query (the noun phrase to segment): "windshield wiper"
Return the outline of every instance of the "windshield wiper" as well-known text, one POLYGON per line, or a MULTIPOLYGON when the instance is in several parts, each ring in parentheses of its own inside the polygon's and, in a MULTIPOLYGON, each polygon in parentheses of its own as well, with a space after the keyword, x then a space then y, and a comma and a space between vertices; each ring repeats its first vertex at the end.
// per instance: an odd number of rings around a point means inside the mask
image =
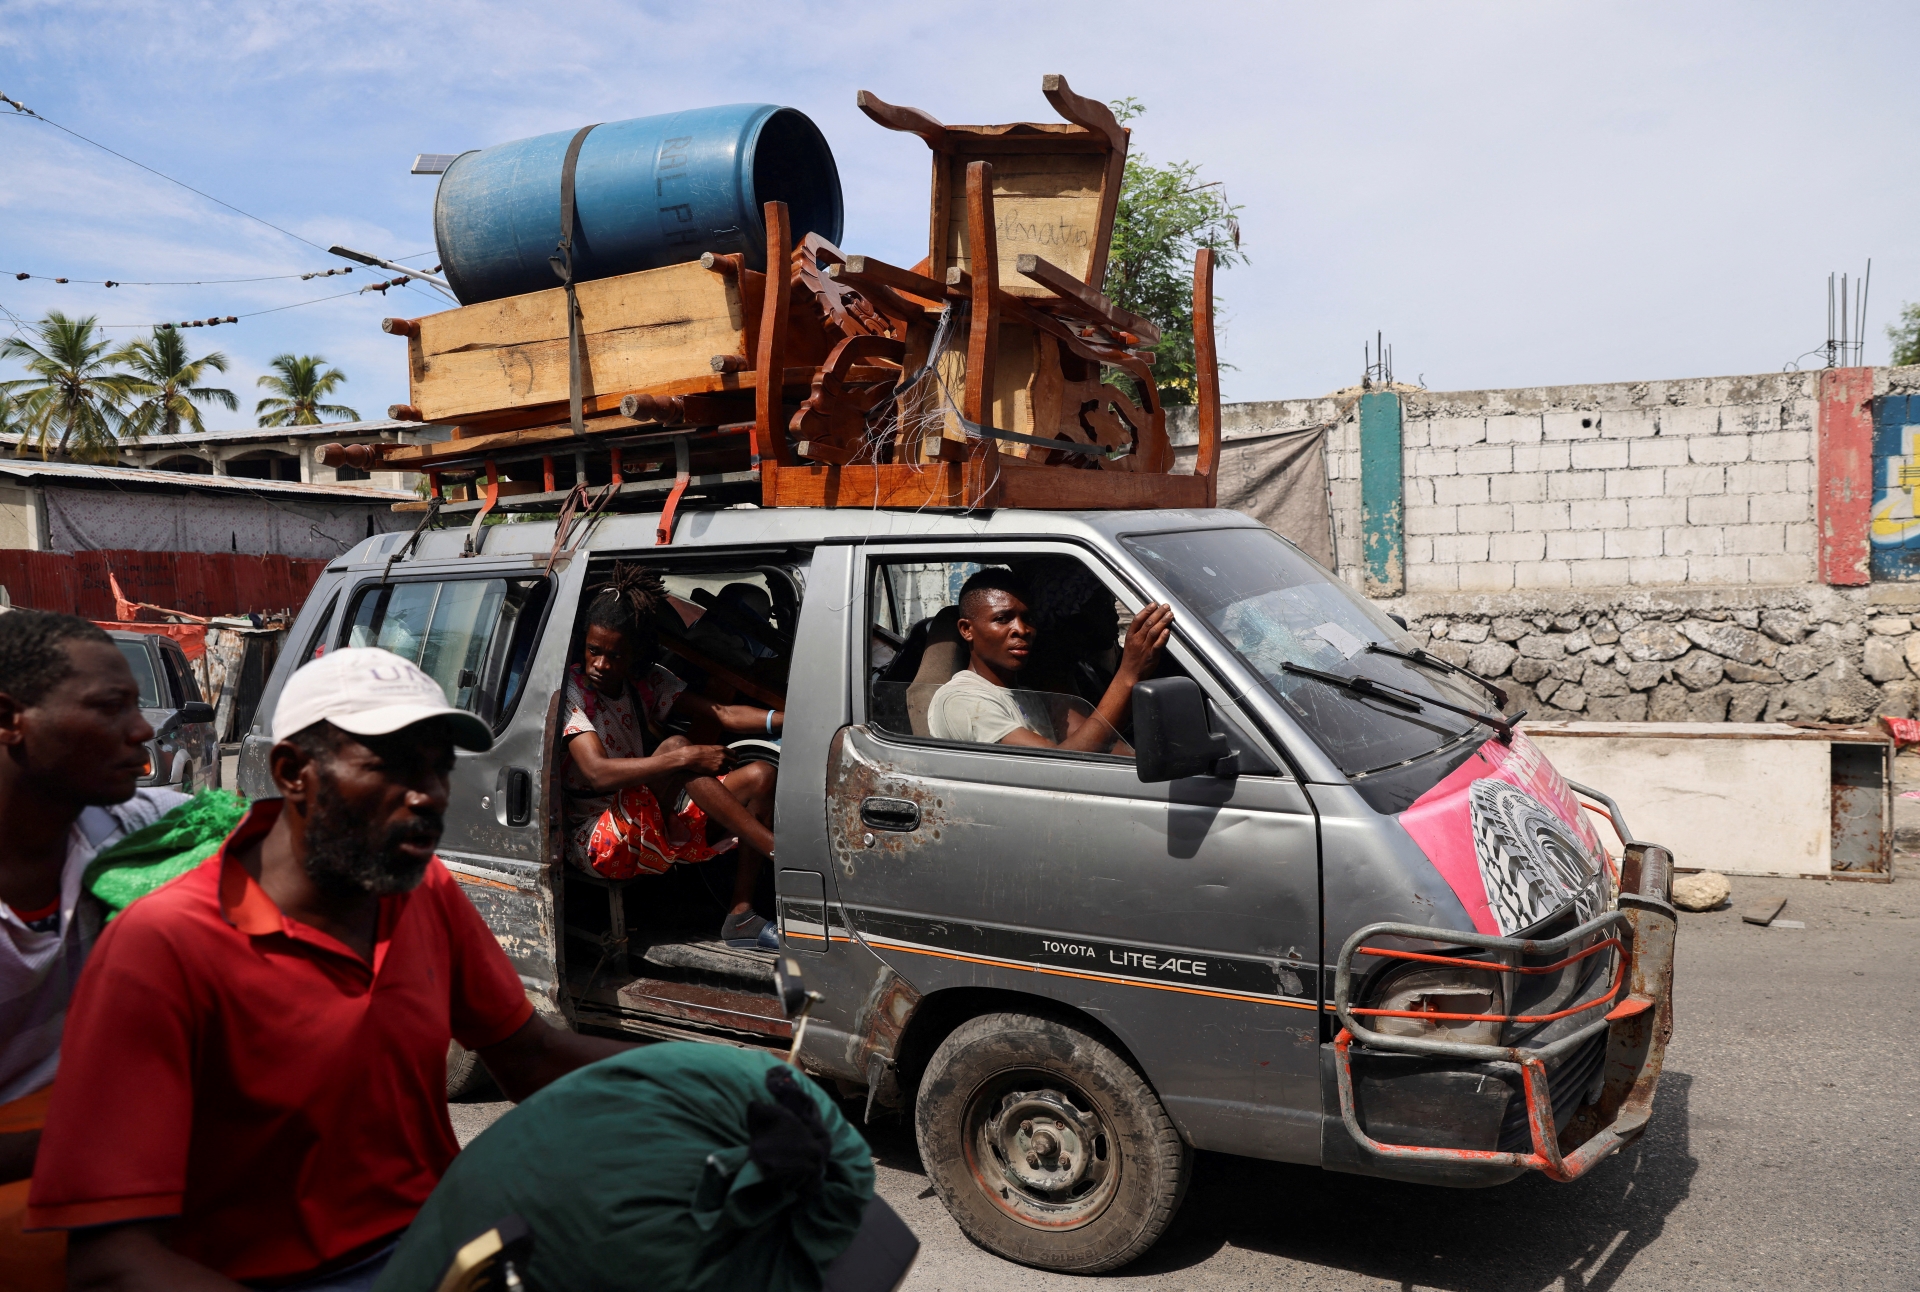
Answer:
POLYGON ((1503 710, 1509 704, 1509 697, 1504 688, 1470 670, 1420 648, 1409 651, 1403 651, 1378 643, 1369 643, 1365 649, 1370 653, 1381 654, 1432 667, 1468 678, 1486 689, 1494 698, 1498 707, 1503 710))
POLYGON ((1331 673, 1283 661, 1280 668, 1287 673, 1308 677, 1335 687, 1413 712, 1423 712, 1425 706, 1430 705, 1469 718, 1492 728, 1503 743, 1510 743, 1516 725, 1525 715, 1524 711, 1510 719, 1494 713, 1476 710, 1431 697, 1422 697, 1413 692, 1358 675, 1350 676, 1331 673))

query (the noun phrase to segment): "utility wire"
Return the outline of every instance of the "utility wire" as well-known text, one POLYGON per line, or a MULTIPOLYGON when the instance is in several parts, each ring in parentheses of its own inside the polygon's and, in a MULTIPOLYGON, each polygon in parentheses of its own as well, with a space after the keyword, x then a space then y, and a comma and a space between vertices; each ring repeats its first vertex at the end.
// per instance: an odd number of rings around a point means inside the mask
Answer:
POLYGON ((99 285, 107 287, 130 286, 184 286, 217 285, 298 279, 305 280, 353 273, 353 267, 332 267, 326 270, 282 275, 212 280, 168 281, 84 280, 14 271, 13 276, 16 280, 38 280, 64 284, 99 285))
POLYGON ((0 100, 15 109, 11 119, 17 119, 22 115, 38 120, 154 175, 200 196, 242 216, 324 253, 326 248, 265 219, 254 215, 130 157, 47 118, 16 100, 0 92, 0 100))
MULTIPOLYGON (((249 313, 237 316, 228 316, 228 320, 236 322, 241 319, 264 315, 304 306, 361 294, 366 288, 329 296, 249 313)), ((95 324, 101 328, 136 328, 177 327, 172 323, 142 323, 138 324, 95 324)))

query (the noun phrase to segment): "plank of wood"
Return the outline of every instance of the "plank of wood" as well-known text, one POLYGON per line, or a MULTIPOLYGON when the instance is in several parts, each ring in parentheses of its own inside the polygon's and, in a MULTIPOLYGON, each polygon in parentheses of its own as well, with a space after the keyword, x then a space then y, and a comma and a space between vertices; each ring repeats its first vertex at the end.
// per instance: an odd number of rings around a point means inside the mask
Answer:
MULTIPOLYGON (((1056 466, 1029 465, 1002 455, 989 505, 1050 510, 1104 510, 1161 508, 1196 508, 1205 506, 1205 482, 1190 476, 1109 473, 1056 466)), ((838 466, 796 466, 783 469, 774 506, 869 508, 959 507, 965 503, 964 463, 938 462, 924 465, 893 464, 838 466)))
MULTIPOLYGON (((1008 154, 993 158, 997 250, 1003 291, 1028 297, 1052 295, 1046 288, 1022 282, 1018 275, 1017 258, 1026 253, 1044 257, 1082 281, 1089 281, 1097 250, 1103 262, 1112 227, 1101 223, 1107 165, 1103 153, 1054 155, 1008 154)), ((955 200, 950 207, 947 228, 934 260, 943 277, 947 267, 956 266, 973 272, 965 200, 955 200)), ((947 160, 947 183, 956 197, 966 192, 967 156, 957 153, 947 160)))
POLYGON ((931 303, 945 302, 947 292, 943 285, 924 275, 863 255, 851 255, 843 264, 828 266, 827 277, 861 288, 876 285, 931 303))
POLYGON ((1206 482, 1207 506, 1216 506, 1220 449, 1220 391, 1213 311, 1214 252, 1209 248, 1200 248, 1196 255, 1193 301, 1193 324, 1198 395, 1198 440, 1194 476, 1206 482))
MULTIPOLYGON (((633 419, 617 420, 622 400, 631 394, 670 398, 692 395, 751 392, 757 388, 757 373, 712 373, 709 377, 668 382, 641 390, 596 396, 582 404, 588 417, 587 434, 591 436, 604 429, 625 427, 633 419)), ((474 442, 500 433, 549 427, 567 415, 565 402, 527 408, 490 416, 469 418, 453 430, 463 445, 456 450, 440 445, 439 456, 472 454, 474 442)), ((886 365, 856 365, 845 377, 851 383, 893 381, 899 378, 899 369, 886 365)), ((813 367, 788 367, 784 375, 785 398, 803 397, 816 373, 813 367)), ((436 456, 430 449, 424 456, 408 454, 394 460, 420 461, 436 456)), ((394 453, 411 446, 393 446, 394 453)))
MULTIPOLYGON (((577 285, 584 357, 583 382, 585 397, 622 393, 678 380, 714 378, 710 361, 716 353, 744 353, 746 322, 740 289, 735 279, 691 262, 577 285)), ((419 335, 408 340, 412 366, 409 402, 429 421, 444 422, 566 400, 569 374, 565 291, 557 288, 459 308, 419 319, 419 335)))
MULTIPOLYGON (((780 270, 789 263, 791 236, 787 204, 775 201, 764 205, 767 275, 756 355, 756 371, 785 372, 791 298, 791 275, 780 270)), ((755 423, 750 452, 750 464, 762 470, 763 500, 776 493, 779 470, 791 462, 782 394, 768 389, 757 389, 755 423)))
POLYGON ((777 506, 869 509, 877 508, 959 507, 962 503, 962 463, 939 462, 923 465, 901 464, 787 467, 780 472, 778 492, 772 504, 777 506))
POLYGON ((1756 904, 1742 913, 1742 920, 1747 923, 1762 926, 1770 925, 1778 916, 1787 903, 1787 899, 1783 897, 1776 899, 1767 899, 1756 904))
POLYGON ((1124 153, 1128 145, 1128 135, 1108 105, 1100 101, 1084 97, 1072 91, 1063 74, 1045 74, 1042 79, 1042 91, 1047 100, 1064 119, 1088 131, 1103 135, 1114 150, 1124 153))
POLYGON ((1061 510, 1183 509, 1207 507, 1205 482, 1194 476, 1080 470, 1062 466, 1037 466, 1001 458, 997 505, 1018 508, 1061 510))
MULTIPOLYGON (((1000 314, 1001 298, 993 165, 983 160, 967 164, 965 186, 972 288, 967 359, 967 379, 962 407, 967 420, 978 424, 991 424, 994 416, 995 374, 1000 345, 1000 314)), ((983 434, 970 444, 964 479, 968 504, 986 506, 995 484, 1000 456, 997 440, 983 434)))
POLYGON ((1146 345, 1157 344, 1161 338, 1160 328, 1150 320, 1117 307, 1104 295, 1038 255, 1021 253, 1016 259, 1016 272, 1043 285, 1061 298, 1081 305, 1097 321, 1117 332, 1132 332, 1146 345))
POLYGON ((870 92, 862 90, 856 92, 856 106, 871 119, 887 129, 920 135, 934 150, 943 147, 948 128, 929 114, 917 108, 889 104, 870 92))

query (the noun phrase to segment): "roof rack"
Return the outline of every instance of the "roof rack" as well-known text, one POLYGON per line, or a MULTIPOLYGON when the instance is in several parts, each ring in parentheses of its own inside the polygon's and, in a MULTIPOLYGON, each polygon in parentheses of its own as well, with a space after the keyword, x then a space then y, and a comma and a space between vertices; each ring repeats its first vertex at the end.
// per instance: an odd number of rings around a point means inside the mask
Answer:
POLYGON ((386 319, 383 329, 408 340, 411 404, 392 407, 391 416, 452 426, 452 438, 438 443, 325 445, 322 463, 425 473, 443 513, 549 510, 590 489, 596 507, 661 508, 661 542, 670 542, 676 508, 690 501, 809 507, 1099 509, 1214 506, 1217 489, 1219 394, 1212 308, 1213 252, 1196 255, 1194 305, 1200 439, 1193 475, 1177 475, 1151 368, 1158 327, 1114 305, 1093 286, 1103 278, 1129 135, 1107 108, 1048 75, 1042 91, 1067 122, 955 127, 861 91, 856 102, 875 122, 925 138, 934 155, 930 255, 911 269, 844 252, 816 234, 793 243, 785 203, 766 203, 767 263, 787 272, 759 274, 738 253, 576 284, 577 330, 570 328, 564 287, 470 305, 417 319, 386 319), (1111 367, 1132 378, 1140 400, 1101 377, 1111 367), (996 166, 1019 176, 1018 190, 995 186, 996 166))

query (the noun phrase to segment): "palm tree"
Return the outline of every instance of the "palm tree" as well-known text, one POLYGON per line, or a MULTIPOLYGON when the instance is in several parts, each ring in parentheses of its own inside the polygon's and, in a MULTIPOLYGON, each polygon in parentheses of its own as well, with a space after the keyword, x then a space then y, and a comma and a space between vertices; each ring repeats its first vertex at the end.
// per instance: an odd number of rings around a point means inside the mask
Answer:
POLYGON ((197 404, 217 403, 229 410, 237 410, 237 399, 230 390, 199 385, 209 371, 225 372, 229 363, 223 353, 213 352, 190 362, 182 335, 176 328, 156 328, 152 340, 133 340, 108 357, 123 366, 139 381, 133 391, 141 399, 128 413, 126 433, 135 438, 155 431, 174 436, 184 421, 193 433, 206 430, 197 404))
POLYGON ((337 369, 323 368, 328 361, 321 355, 298 356, 287 353, 275 357, 269 365, 281 375, 259 377, 256 385, 276 391, 276 397, 259 400, 256 407, 258 425, 272 427, 320 424, 329 416, 351 421, 359 421, 359 414, 351 407, 319 403, 348 379, 337 369))
POLYGON ((138 378, 112 370, 108 339, 99 333, 94 315, 73 320, 54 309, 35 327, 36 340, 16 336, 0 341, 0 359, 21 359, 31 377, 0 382, 0 394, 11 398, 21 433, 17 452, 34 440, 44 457, 48 455, 50 438, 58 437, 52 451, 69 452, 77 459, 110 462, 117 458, 118 434, 127 422, 124 406, 138 384, 138 378))

